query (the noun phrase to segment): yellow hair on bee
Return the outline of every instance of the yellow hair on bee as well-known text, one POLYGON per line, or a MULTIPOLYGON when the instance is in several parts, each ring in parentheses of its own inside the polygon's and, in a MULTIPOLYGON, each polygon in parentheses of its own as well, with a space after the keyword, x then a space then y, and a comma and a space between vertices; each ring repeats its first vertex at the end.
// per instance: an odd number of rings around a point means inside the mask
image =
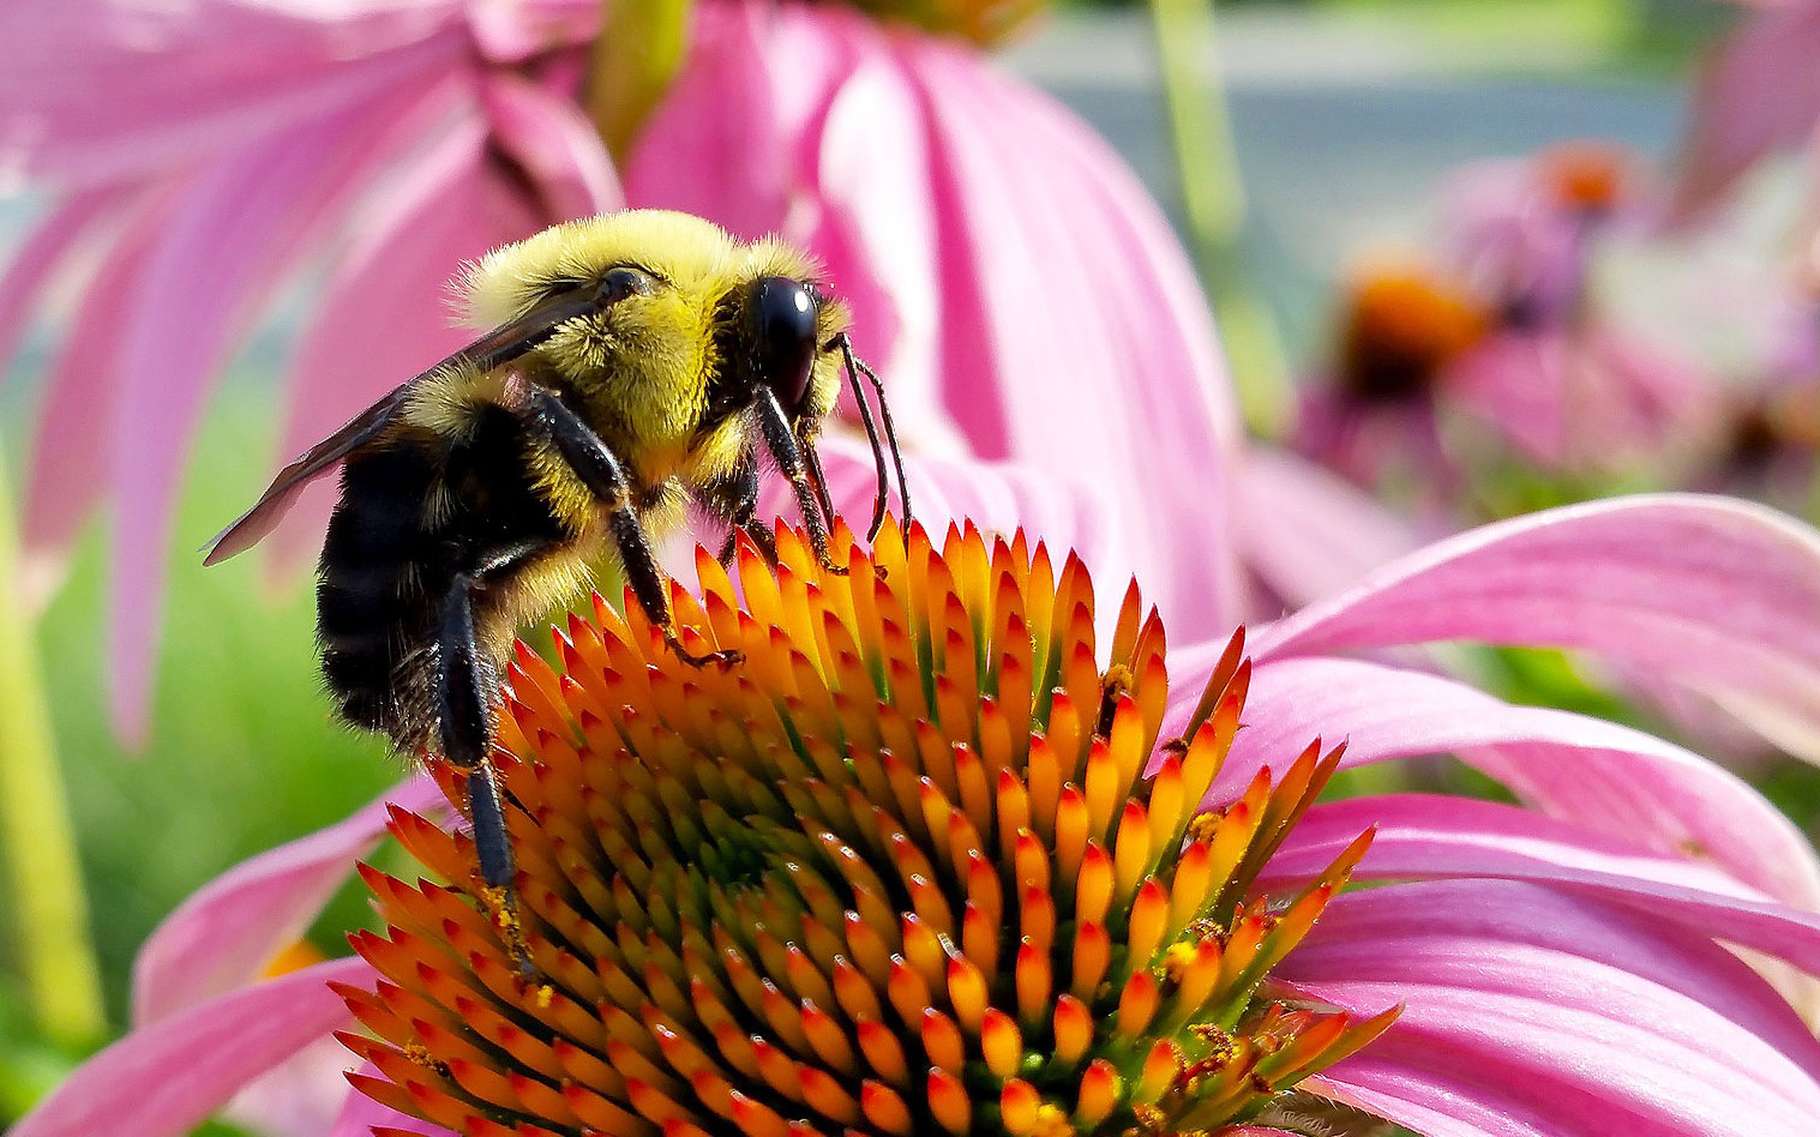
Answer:
POLYGON ((405 421, 454 442, 463 441, 471 435, 481 410, 486 404, 502 402, 508 374, 501 370, 483 372, 468 368, 443 368, 426 377, 410 389, 405 410, 405 421))
POLYGON ((607 266, 623 264, 641 268, 685 291, 698 291, 711 282, 734 279, 739 265, 740 245, 721 227, 691 214, 661 210, 631 210, 561 223, 517 243, 494 250, 469 267, 460 286, 467 320, 478 329, 499 325, 519 315, 557 282, 589 280, 607 266))

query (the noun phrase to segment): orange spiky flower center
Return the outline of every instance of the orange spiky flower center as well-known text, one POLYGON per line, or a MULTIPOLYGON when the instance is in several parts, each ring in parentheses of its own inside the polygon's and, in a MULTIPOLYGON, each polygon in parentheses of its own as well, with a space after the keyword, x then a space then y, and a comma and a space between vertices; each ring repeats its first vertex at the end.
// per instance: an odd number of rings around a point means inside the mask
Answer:
MULTIPOLYGON (((943 547, 888 524, 870 555, 837 533, 848 575, 823 574, 796 533, 782 529, 775 569, 744 544, 737 565, 743 609, 719 564, 698 553, 703 599, 672 588, 686 647, 738 647, 745 662, 728 670, 684 666, 630 604, 623 618, 596 597, 596 623, 575 617, 555 636, 560 672, 522 646, 510 672, 497 759, 509 794, 520 903, 516 927, 504 927, 479 884, 471 841, 410 813, 394 811, 391 831, 440 880, 414 884, 362 869, 389 929, 352 938, 380 975, 373 987, 341 989, 366 1032, 342 1037, 373 1069, 350 1077, 375 1100, 467 1135, 882 1136, 1202 1133, 1258 1115, 1285 1089, 1368 1043, 1396 1013, 1366 1019, 1281 1001, 1264 981, 1306 933, 1368 845, 1367 833, 1319 878, 1289 896, 1254 895, 1250 884, 1340 759, 1313 743, 1275 780, 1267 768, 1221 809, 1199 808, 1238 730, 1251 670, 1235 635, 1181 737, 1158 744, 1168 692, 1163 625, 1131 586, 1101 661, 1089 573, 1072 555, 1056 574, 1045 548, 950 529, 943 547), (507 939, 516 930, 538 974, 528 982, 514 972, 507 939)), ((465 801, 460 774, 433 767, 452 803, 465 801)))
POLYGON ((1379 403, 1414 399, 1430 391, 1447 366, 1481 341, 1488 327, 1486 311, 1459 283, 1425 267, 1401 264, 1373 266, 1356 274, 1345 295, 1341 321, 1339 370, 1342 386, 1358 398, 1379 403))

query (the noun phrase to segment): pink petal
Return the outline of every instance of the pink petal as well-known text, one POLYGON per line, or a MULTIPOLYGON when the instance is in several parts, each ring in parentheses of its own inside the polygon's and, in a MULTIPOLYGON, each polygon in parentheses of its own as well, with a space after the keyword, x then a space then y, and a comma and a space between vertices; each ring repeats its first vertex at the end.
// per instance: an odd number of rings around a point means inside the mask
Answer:
POLYGON ((481 0, 464 4, 462 13, 481 55, 491 63, 521 63, 562 47, 586 44, 592 41, 601 28, 602 6, 592 0, 481 0))
MULTIPOLYGON (((1126 580, 1133 566, 1118 559, 1123 548, 1116 509, 1095 487, 1070 484, 1020 464, 948 460, 912 454, 905 459, 916 518, 938 542, 947 526, 971 520, 988 534, 1009 536, 1022 527, 1032 543, 1044 539, 1057 560, 1073 548, 1105 579, 1126 580)), ((857 526, 870 518, 876 482, 872 455, 864 440, 845 433, 824 437, 817 443, 835 510, 857 526)), ((768 478, 760 504, 760 516, 796 517, 795 502, 782 478, 768 478)), ((898 511, 894 493, 891 508, 898 511)))
POLYGON ((408 780, 339 823, 270 850, 236 866, 189 897, 154 930, 140 950, 134 966, 134 1023, 141 1028, 165 1020, 194 1006, 241 987, 253 979, 282 948, 299 938, 331 895, 352 873, 355 860, 371 849, 384 834, 388 811, 393 806, 424 814, 437 811, 441 796, 429 779, 419 776, 408 780))
POLYGON ((896 55, 871 35, 853 35, 857 63, 828 104, 820 128, 811 172, 821 208, 804 240, 823 260, 835 291, 852 310, 855 350, 888 377, 891 404, 901 438, 912 449, 958 455, 972 449, 944 404, 937 354, 941 314, 940 254, 930 191, 925 117, 919 96, 896 55), (881 148, 882 136, 896 141, 881 148))
MULTIPOLYGON (((220 1110, 221 1120, 263 1137, 322 1137, 331 1130, 351 1093, 345 1074, 359 1065, 359 1060, 335 1038, 325 1035, 245 1086, 220 1110)), ((370 1137, 370 1130, 363 1130, 360 1137, 370 1137)))
POLYGON ((1324 1080, 1361 1105, 1429 1133, 1606 1137, 1614 1133, 1712 1135, 1807 1134, 1820 1110, 1820 1043, 1740 960, 1708 940, 1607 905, 1518 883, 1479 881, 1406 885, 1348 894, 1333 903, 1311 936, 1279 967, 1278 976, 1301 992, 1365 1014, 1401 1002, 1405 1009, 1397 1024, 1366 1051, 1328 1072, 1324 1080))
POLYGON ((794 181, 795 135, 823 100, 840 67, 838 45, 820 30, 821 11, 794 6, 717 3, 696 5, 688 58, 669 93, 641 131, 624 175, 627 199, 636 206, 678 209, 710 218, 740 237, 751 239, 783 228, 794 181))
MULTIPOLYGON (((325 437, 377 398, 473 338, 473 332, 460 328, 441 301, 462 264, 501 244, 527 236, 539 227, 539 219, 486 162, 479 123, 473 121, 445 134, 412 161, 412 176, 384 186, 358 217, 353 241, 342 253, 306 326, 283 384, 288 403, 279 457, 285 461, 325 437)), ((336 494, 333 479, 324 479, 308 490, 268 542, 274 573, 282 578, 316 553, 336 494)))
POLYGON ((1356 583, 1372 570, 1417 547, 1418 541, 1409 524, 1352 484, 1293 454, 1255 444, 1247 452, 1237 487, 1237 523, 1246 561, 1276 596, 1297 607, 1356 583))
POLYGON ((1570 409, 1569 379, 1573 349, 1566 335, 1554 329, 1536 332, 1517 331, 1496 333, 1458 361, 1448 372, 1448 393, 1455 405, 1478 418, 1529 460, 1545 468, 1556 469, 1568 464, 1575 450, 1567 434, 1579 421, 1570 409))
POLYGON ((111 587, 113 619, 110 624, 110 709, 117 730, 130 745, 142 742, 159 624, 171 515, 188 445, 209 387, 265 297, 301 257, 311 252, 310 242, 367 176, 394 139, 394 114, 413 105, 386 102, 279 134, 214 166, 185 189, 148 259, 134 303, 119 313, 126 335, 116 360, 119 388, 109 453, 116 508, 111 587))
POLYGON ((10 66, 0 70, 0 105, 17 109, 0 124, 0 184, 25 178, 87 183, 147 173, 204 158, 398 92, 422 88, 461 63, 470 46, 457 4, 400 0, 321 7, 215 0, 179 5, 127 4, 112 0, 73 0, 69 3, 0 5, 0 41, 9 44, 10 66))
MULTIPOLYGON (((1230 795, 1263 763, 1281 767, 1315 737, 1347 742, 1347 764, 1453 752, 1503 781, 1538 809, 1639 847, 1676 856, 1694 849, 1748 885, 1797 907, 1820 908, 1820 868, 1812 848, 1785 817, 1729 772, 1671 743, 1617 724, 1553 709, 1514 706, 1450 679, 1361 661, 1321 658, 1268 661, 1255 669, 1242 732, 1213 792, 1216 799, 1230 795)), ((1197 687, 1191 676, 1177 688, 1190 706, 1197 687)))
POLYGON ((1345 594, 1312 606, 1260 632, 1253 645, 1260 658, 1458 639, 1578 648, 1681 682, 1718 700, 1777 743, 1811 753, 1820 734, 1820 534, 1771 510, 1731 499, 1686 495, 1652 495, 1606 500, 1534 514, 1461 534, 1386 566, 1345 594))
POLYGON ((1298 453, 1362 486, 1419 486, 1418 504, 1432 512, 1445 503, 1449 509, 1461 491, 1463 474, 1441 435, 1434 402, 1428 399, 1386 403, 1363 400, 1341 388, 1332 376, 1320 376, 1304 384, 1298 402, 1293 445, 1298 453))
POLYGON ((73 194, 53 206, 15 249, 0 280, 0 380, 5 378, 6 370, 26 332, 36 306, 40 304, 55 273, 75 247, 94 229, 96 224, 120 205, 124 194, 115 188, 73 194))
POLYGON ((1593 326, 1573 331, 1510 332, 1497 335, 1462 359, 1449 374, 1450 391, 1458 404, 1539 464, 1576 470, 1622 470, 1661 456, 1661 449, 1720 412, 1712 396, 1714 381, 1674 354, 1605 326, 1593 326))
POLYGON ((1682 166, 1672 205, 1673 215, 1684 221, 1716 203, 1755 162, 1772 151, 1794 147, 1805 141, 1820 117, 1820 75, 1811 64, 1820 49, 1820 7, 1807 2, 1767 6, 1732 32, 1706 64, 1693 98, 1692 121, 1681 157, 1682 166))
POLYGON ((982 457, 1006 457, 1102 485, 1151 524, 1132 527, 1132 554, 1170 625, 1192 636, 1225 626, 1239 600, 1234 549, 1226 537, 1236 420, 1202 297, 1186 258, 1154 204, 1100 139, 1047 97, 994 73, 971 53, 931 41, 904 39, 905 59, 927 102, 941 256, 944 402, 982 457))
POLYGON ((1377 828, 1371 848, 1353 876, 1358 880, 1493 878, 1528 881, 1635 907, 1656 918, 1782 958, 1820 975, 1820 916, 1778 904, 1710 866, 1688 859, 1648 853, 1628 842, 1562 823, 1531 810, 1490 802, 1436 795, 1391 795, 1352 799, 1319 805, 1310 810, 1260 876, 1261 886, 1313 878, 1366 828, 1377 828))
POLYGON ((10 1137, 95 1137, 99 1134, 131 1134, 135 1137, 163 1137, 189 1132, 247 1084, 350 1019, 344 1004, 326 985, 330 981, 357 983, 370 980, 371 968, 356 957, 317 965, 232 993, 126 1036, 83 1065, 9 1132, 10 1137))
POLYGON ((482 81, 481 100, 496 144, 533 178, 550 213, 549 221, 588 216, 625 207, 615 171, 596 130, 572 100, 508 72, 491 73, 482 81))
POLYGON ((167 192, 153 189, 137 200, 78 298, 75 317, 51 365, 32 448, 20 542, 28 557, 40 567, 58 565, 107 489, 106 479, 96 476, 95 455, 107 452, 107 435, 117 403, 126 329, 120 313, 136 302, 153 248, 170 223, 172 200, 167 192))

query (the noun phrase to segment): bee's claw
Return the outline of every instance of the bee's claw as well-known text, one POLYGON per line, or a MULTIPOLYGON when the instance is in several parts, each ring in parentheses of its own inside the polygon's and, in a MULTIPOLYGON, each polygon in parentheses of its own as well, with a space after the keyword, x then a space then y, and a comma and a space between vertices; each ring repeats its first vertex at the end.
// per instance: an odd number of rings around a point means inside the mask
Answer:
POLYGON ((723 671, 730 670, 744 661, 744 653, 736 649, 717 650, 699 654, 691 652, 684 647, 679 638, 672 634, 665 634, 665 640, 668 648, 684 663, 692 667, 701 668, 711 664, 718 665, 723 671))

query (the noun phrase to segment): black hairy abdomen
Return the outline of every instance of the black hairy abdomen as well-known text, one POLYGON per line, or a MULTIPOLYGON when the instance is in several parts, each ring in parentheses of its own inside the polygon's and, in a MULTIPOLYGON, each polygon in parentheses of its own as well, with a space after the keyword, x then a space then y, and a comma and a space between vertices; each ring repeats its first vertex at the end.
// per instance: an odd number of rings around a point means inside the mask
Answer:
POLYGON ((349 458, 341 475, 341 498, 331 518, 320 563, 317 596, 323 674, 344 718, 356 726, 387 733, 403 751, 434 744, 440 670, 437 640, 446 603, 458 577, 471 577, 509 553, 517 558, 485 575, 475 596, 475 624, 483 627, 526 558, 569 537, 526 477, 526 442, 519 421, 501 408, 487 409, 470 441, 451 449, 435 435, 406 433, 349 458), (427 506, 433 495, 448 493, 451 506, 432 515, 427 506))

